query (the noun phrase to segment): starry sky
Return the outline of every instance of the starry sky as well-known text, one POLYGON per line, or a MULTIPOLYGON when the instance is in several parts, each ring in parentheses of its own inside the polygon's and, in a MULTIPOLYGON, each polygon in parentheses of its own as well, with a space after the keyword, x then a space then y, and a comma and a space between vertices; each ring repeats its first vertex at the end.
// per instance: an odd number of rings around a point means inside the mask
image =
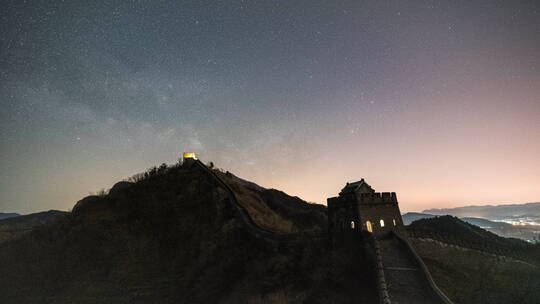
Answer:
POLYGON ((325 203, 327 197, 336 195, 346 182, 364 178, 378 191, 397 191, 402 211, 473 204, 521 203, 540 200, 540 1, 407 1, 273 0, 181 1, 41 1, 3 0, 0 15, 0 212, 26 213, 52 209, 68 210, 81 198, 159 163, 175 163, 183 151, 196 151, 201 159, 266 187, 274 187, 312 202, 325 203))

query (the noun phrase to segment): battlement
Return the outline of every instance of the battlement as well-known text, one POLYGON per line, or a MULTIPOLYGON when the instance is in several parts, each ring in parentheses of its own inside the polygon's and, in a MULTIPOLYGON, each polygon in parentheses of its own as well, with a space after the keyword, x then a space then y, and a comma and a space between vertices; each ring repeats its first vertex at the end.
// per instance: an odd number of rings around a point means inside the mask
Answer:
POLYGON ((397 197, 395 192, 376 192, 372 193, 360 193, 358 199, 359 199, 359 203, 364 204, 388 203, 397 203, 397 197))
POLYGON ((360 193, 356 195, 354 194, 343 194, 336 197, 332 197, 327 199, 327 203, 328 207, 338 206, 345 205, 353 203, 366 204, 398 204, 396 192, 374 192, 372 193, 360 193))

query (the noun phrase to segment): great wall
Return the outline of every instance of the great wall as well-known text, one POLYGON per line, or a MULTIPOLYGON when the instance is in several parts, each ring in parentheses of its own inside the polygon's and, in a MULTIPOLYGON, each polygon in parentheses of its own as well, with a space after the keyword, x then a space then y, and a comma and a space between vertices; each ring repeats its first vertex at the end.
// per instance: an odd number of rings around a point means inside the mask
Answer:
MULTIPOLYGON (((427 267, 408 241, 399 210, 396 194, 387 192, 383 193, 376 193, 363 179, 358 182, 349 184, 340 192, 340 196, 328 199, 328 211, 329 231, 327 235, 309 236, 311 237, 328 238, 330 246, 348 246, 348 242, 362 242, 364 248, 367 252, 367 256, 371 256, 375 271, 375 279, 377 283, 380 304, 436 303, 453 304, 437 286, 431 276, 427 267)), ((255 223, 247 211, 240 203, 234 191, 221 177, 194 156, 184 157, 183 165, 200 169, 207 173, 214 181, 220 187, 228 194, 232 208, 245 227, 248 234, 254 241, 269 244, 273 249, 287 246, 290 242, 294 242, 308 236, 297 233, 279 234, 262 228, 255 223)))

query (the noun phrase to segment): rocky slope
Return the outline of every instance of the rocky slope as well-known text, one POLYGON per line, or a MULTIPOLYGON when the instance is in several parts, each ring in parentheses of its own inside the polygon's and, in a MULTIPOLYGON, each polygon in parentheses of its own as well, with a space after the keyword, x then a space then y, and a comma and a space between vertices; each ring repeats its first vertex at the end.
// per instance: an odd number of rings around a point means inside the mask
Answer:
POLYGON ((349 250, 330 252, 323 234, 326 223, 324 207, 309 204, 278 191, 265 189, 244 181, 229 173, 213 171, 223 176, 239 195, 239 201, 256 223, 277 235, 310 234, 310 238, 285 238, 283 242, 274 242, 253 238, 243 219, 239 218, 228 194, 209 174, 195 167, 161 167, 150 170, 137 178, 136 182, 121 182, 114 186, 107 195, 87 197, 77 203, 68 216, 32 231, 22 237, 0 244, 0 303, 315 303, 376 303, 377 297, 369 266, 356 252, 349 250))

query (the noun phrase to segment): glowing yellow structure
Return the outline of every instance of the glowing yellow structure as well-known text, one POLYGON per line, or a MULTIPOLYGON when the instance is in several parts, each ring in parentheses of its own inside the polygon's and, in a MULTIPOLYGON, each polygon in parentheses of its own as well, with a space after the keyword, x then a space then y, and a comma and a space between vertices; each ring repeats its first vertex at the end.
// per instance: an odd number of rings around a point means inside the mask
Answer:
POLYGON ((184 152, 183 154, 183 158, 184 160, 188 159, 192 159, 197 160, 197 157, 195 153, 193 152, 184 152))

